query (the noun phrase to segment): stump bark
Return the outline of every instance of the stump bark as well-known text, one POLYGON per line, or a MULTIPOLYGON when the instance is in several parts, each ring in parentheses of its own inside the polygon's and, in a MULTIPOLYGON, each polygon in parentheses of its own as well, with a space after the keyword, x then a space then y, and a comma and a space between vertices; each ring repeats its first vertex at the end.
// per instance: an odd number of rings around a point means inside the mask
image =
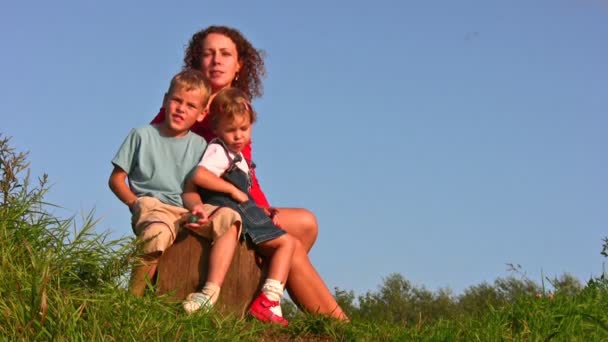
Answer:
MULTIPOLYGON (((206 281, 211 243, 210 241, 195 234, 186 229, 183 229, 172 246, 165 251, 159 261, 156 285, 158 295, 167 294, 172 300, 181 301, 190 293, 199 291, 206 281)), ((255 252, 246 243, 242 242, 238 245, 224 282, 218 301, 214 307, 218 311, 225 314, 234 314, 242 317, 257 294, 267 274, 267 267, 257 265, 255 252)))

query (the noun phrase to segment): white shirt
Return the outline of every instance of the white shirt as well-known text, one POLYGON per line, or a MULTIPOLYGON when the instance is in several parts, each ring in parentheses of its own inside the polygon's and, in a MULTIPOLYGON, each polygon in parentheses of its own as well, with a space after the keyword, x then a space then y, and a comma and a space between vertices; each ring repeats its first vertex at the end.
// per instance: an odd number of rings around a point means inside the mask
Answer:
MULTIPOLYGON (((227 170, 230 165, 230 160, 235 158, 237 156, 233 152, 226 150, 220 143, 214 142, 209 144, 203 155, 201 160, 198 166, 202 166, 219 177, 227 170), (227 156, 229 155, 231 159, 227 156)), ((249 167, 241 152, 240 154, 241 160, 236 164, 238 168, 245 172, 247 175, 249 172, 249 167)))

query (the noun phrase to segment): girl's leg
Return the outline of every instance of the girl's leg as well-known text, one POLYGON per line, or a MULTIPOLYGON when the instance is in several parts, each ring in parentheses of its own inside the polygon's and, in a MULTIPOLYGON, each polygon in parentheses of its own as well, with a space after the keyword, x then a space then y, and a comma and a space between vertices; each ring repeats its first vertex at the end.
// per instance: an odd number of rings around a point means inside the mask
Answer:
POLYGON ((306 209, 300 208, 277 208, 278 212, 276 216, 282 228, 300 241, 306 252, 309 252, 315 242, 318 234, 318 226, 316 218, 312 212, 306 209))
POLYGON ((314 267, 311 263, 306 251, 301 244, 298 243, 294 252, 292 263, 286 287, 292 299, 300 308, 308 312, 322 314, 334 318, 347 321, 349 320, 338 304, 335 299, 314 267))
POLYGON ((289 274, 289 270, 291 265, 294 252, 298 240, 288 234, 285 234, 272 240, 261 243, 257 247, 259 253, 267 257, 269 261, 268 278, 277 280, 284 284, 286 283, 289 274))
POLYGON ((284 234, 278 238, 261 243, 256 246, 259 253, 268 257, 269 263, 268 275, 262 287, 261 292, 253 301, 248 311, 250 315, 261 321, 279 324, 286 326, 288 323, 282 316, 280 301, 283 295, 285 283, 288 276, 295 247, 300 241, 288 234, 284 234))

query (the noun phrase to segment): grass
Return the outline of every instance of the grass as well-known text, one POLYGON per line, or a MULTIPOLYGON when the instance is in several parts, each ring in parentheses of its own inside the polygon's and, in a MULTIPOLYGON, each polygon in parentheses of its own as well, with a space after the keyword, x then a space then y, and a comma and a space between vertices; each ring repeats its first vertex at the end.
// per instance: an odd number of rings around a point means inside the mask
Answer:
POLYGON ((288 328, 265 325, 255 321, 210 313, 186 315, 180 305, 151 294, 137 299, 126 290, 126 276, 137 252, 132 239, 110 240, 107 234, 96 232, 93 212, 77 223, 74 218, 60 219, 47 212, 49 205, 42 200, 46 191, 46 175, 39 179, 35 188, 30 185, 25 155, 11 149, 6 138, 0 137, 0 165, 2 173, 0 183, 0 340, 21 341, 182 341, 206 340, 223 341, 274 341, 279 340, 312 341, 608 341, 608 283, 603 279, 593 279, 581 290, 571 294, 555 293, 555 297, 522 295, 504 302, 493 302, 473 311, 460 310, 456 299, 445 300, 451 311, 433 316, 432 310, 418 304, 410 307, 417 311, 403 322, 391 316, 377 316, 374 312, 403 312, 390 306, 412 304, 405 301, 374 302, 377 308, 366 315, 358 305, 349 305, 352 322, 348 324, 299 312, 293 313, 288 328))

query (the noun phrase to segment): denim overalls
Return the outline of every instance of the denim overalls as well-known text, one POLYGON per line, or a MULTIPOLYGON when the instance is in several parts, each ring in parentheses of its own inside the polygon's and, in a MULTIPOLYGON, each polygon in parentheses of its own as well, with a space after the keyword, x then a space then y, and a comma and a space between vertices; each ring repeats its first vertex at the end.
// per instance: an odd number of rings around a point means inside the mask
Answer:
MULTIPOLYGON (((230 162, 229 167, 221 176, 225 181, 229 182, 248 195, 249 200, 243 203, 238 203, 229 195, 225 193, 212 191, 203 188, 199 188, 199 193, 204 203, 231 208, 237 211, 241 216, 243 227, 243 236, 248 236, 255 245, 267 241, 275 239, 286 233, 285 231, 275 225, 272 221, 259 206, 257 206, 249 192, 251 185, 251 175, 244 172, 236 164, 242 160, 242 156, 239 154, 232 159, 226 146, 222 140, 218 139, 213 139, 209 144, 217 143, 222 146, 230 162)), ((251 169, 255 166, 249 165, 251 169)))

